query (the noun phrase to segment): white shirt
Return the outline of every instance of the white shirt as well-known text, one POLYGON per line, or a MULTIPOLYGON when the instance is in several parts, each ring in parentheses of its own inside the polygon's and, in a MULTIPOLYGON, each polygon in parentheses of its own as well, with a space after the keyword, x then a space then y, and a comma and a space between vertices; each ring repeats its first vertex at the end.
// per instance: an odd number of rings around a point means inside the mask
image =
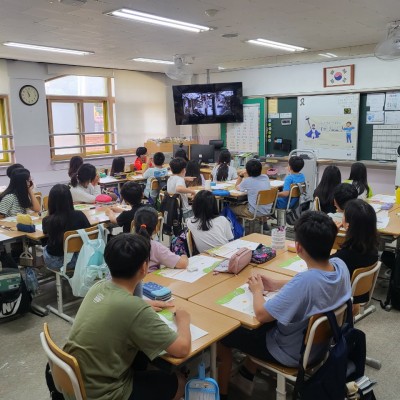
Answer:
MULTIPOLYGON (((226 180, 230 180, 237 179, 238 176, 235 168, 229 165, 228 168, 228 176, 226 180)), ((220 165, 217 165, 213 168, 212 173, 212 177, 214 182, 218 181, 217 180, 217 173, 220 165)))
MULTIPOLYGON (((173 175, 168 179, 167 184, 167 192, 170 194, 175 194, 177 193, 176 188, 177 186, 181 186, 186 187, 186 184, 184 178, 180 176, 176 175, 173 175)), ((187 194, 180 193, 181 198, 182 202, 182 208, 183 212, 192 210, 190 205, 189 207, 189 203, 187 194)))
POLYGON ((75 187, 71 187, 70 190, 72 197, 74 203, 95 203, 95 200, 98 195, 101 194, 101 190, 100 185, 98 185, 94 186, 90 183, 87 188, 85 188, 79 184, 75 187))
POLYGON ((197 249, 200 253, 215 247, 223 245, 227 243, 234 238, 232 231, 230 222, 223 216, 218 216, 211 221, 212 227, 207 231, 203 231, 199 229, 199 222, 193 222, 196 220, 194 217, 187 219, 187 226, 192 233, 195 244, 197 249))

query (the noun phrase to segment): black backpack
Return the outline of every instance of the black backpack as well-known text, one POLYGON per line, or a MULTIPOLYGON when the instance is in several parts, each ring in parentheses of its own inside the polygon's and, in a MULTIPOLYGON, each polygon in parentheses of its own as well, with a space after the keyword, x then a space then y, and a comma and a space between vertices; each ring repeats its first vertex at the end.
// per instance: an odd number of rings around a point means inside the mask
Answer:
POLYGON ((391 253, 387 252, 383 252, 381 259, 383 263, 387 266, 391 268, 391 272, 386 300, 383 303, 381 300, 381 307, 389 311, 392 307, 400 311, 400 252, 396 252, 395 256, 391 253))
POLYGON ((171 235, 178 236, 182 229, 182 224, 183 214, 180 201, 180 195, 178 194, 171 195, 165 194, 165 195, 161 203, 160 210, 163 214, 164 221, 162 229, 163 234, 171 236, 171 235))
POLYGON ((305 371, 302 365, 305 346, 303 340, 302 355, 299 364, 299 370, 293 394, 293 400, 297 399, 306 400, 343 400, 346 396, 346 382, 352 381, 364 376, 366 353, 366 346, 365 333, 353 327, 352 306, 351 299, 347 303, 347 309, 346 320, 342 327, 338 327, 334 311, 325 312, 333 333, 334 342, 330 347, 328 357, 324 363, 309 379, 305 380, 305 371))
POLYGON ((28 291, 24 280, 18 269, 5 268, 5 269, 0 270, 0 320, 8 318, 31 311, 31 306, 32 296, 28 291))

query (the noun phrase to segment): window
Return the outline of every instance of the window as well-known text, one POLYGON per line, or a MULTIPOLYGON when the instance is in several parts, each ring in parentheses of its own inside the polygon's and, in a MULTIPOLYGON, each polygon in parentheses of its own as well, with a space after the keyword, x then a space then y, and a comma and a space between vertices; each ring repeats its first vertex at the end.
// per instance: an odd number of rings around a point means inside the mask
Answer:
POLYGON ((115 99, 113 91, 113 78, 78 76, 66 76, 46 82, 46 89, 49 123, 51 157, 55 160, 69 159, 71 155, 92 156, 102 156, 115 153, 116 149, 115 114, 115 99))
POLYGON ((0 163, 9 163, 13 161, 14 149, 13 142, 13 138, 10 130, 10 126, 8 118, 8 107, 7 98, 4 96, 0 96, 0 163))

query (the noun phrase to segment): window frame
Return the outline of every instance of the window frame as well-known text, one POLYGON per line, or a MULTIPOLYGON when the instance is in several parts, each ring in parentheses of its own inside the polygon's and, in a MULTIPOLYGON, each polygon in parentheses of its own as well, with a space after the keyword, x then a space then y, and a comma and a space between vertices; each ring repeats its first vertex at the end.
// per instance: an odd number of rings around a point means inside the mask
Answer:
POLYGON ((0 165, 3 166, 13 164, 15 161, 15 153, 14 138, 12 132, 10 115, 9 100, 7 95, 0 95, 0 120, 1 132, 5 132, 0 135, 0 140, 2 141, 3 149, 4 150, 0 150, 0 165))

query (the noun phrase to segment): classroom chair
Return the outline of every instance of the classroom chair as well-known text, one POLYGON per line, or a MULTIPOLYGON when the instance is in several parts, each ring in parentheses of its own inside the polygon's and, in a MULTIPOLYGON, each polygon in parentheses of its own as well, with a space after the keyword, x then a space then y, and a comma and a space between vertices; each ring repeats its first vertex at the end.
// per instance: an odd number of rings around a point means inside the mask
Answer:
POLYGON ((189 252, 188 257, 191 257, 199 253, 196 247, 192 232, 188 229, 187 231, 187 235, 186 235, 188 247, 189 252))
POLYGON ((316 211, 321 211, 320 201, 318 196, 317 195, 314 199, 313 206, 313 210, 316 211))
POLYGON ((261 235, 263 232, 263 223, 270 219, 275 212, 278 195, 278 188, 270 188, 272 189, 259 191, 257 197, 256 205, 253 217, 250 218, 246 217, 241 217, 242 221, 243 228, 245 229, 245 221, 249 221, 254 227, 256 219, 260 221, 261 235), (260 216, 257 215, 259 206, 263 206, 268 205, 272 204, 270 212, 268 214, 264 214, 260 216))
POLYGON ((48 211, 48 202, 49 196, 45 196, 43 197, 42 210, 44 211, 48 211))
MULTIPOLYGON (((64 304, 63 299, 63 290, 62 285, 63 283, 62 278, 68 280, 73 274, 73 270, 67 270, 67 266, 70 260, 68 258, 68 253, 75 253, 79 252, 83 245, 82 239, 81 238, 77 231, 68 231, 64 233, 64 258, 63 265, 59 271, 48 269, 55 274, 56 278, 57 304, 57 309, 49 305, 47 306, 48 310, 69 322, 73 323, 74 319, 64 312, 64 308, 70 305, 82 300, 80 297, 71 302, 64 304)), ((90 239, 97 239, 100 232, 97 226, 93 226, 85 229, 90 239)), ((105 234, 107 237, 107 230, 105 230, 105 234)))
MULTIPOLYGON (((305 337, 305 346, 303 362, 303 366, 307 374, 308 375, 313 374, 317 368, 321 366, 325 360, 325 358, 316 364, 309 364, 309 358, 313 346, 328 345, 332 338, 332 334, 328 320, 326 316, 320 314, 310 317, 307 330, 305 337)), ((276 363, 272 363, 261 360, 254 357, 249 358, 262 369, 277 375, 276 400, 286 400, 286 381, 290 381, 294 384, 297 378, 298 368, 290 368, 276 363)), ((335 310, 335 315, 339 326, 343 325, 347 308, 347 303, 346 303, 335 310)))
POLYGON ((46 354, 49 364, 54 383, 58 392, 62 393, 66 399, 86 400, 86 394, 80 369, 77 359, 59 348, 54 342, 50 336, 49 328, 47 323, 44 323, 43 332, 40 333, 40 338, 42 346, 46 354))
POLYGON ((277 216, 278 226, 286 226, 287 214, 291 212, 296 212, 296 210, 299 206, 299 201, 301 194, 306 192, 307 188, 305 182, 297 184, 291 184, 288 199, 287 205, 285 209, 277 209, 277 216), (297 199, 293 207, 289 207, 293 199, 297 199))
MULTIPOLYGON (((372 313, 376 311, 375 305, 370 305, 367 309, 363 308, 370 303, 379 273, 381 267, 381 263, 379 260, 378 262, 369 267, 359 268, 354 271, 351 279, 352 287, 352 298, 364 295, 368 295, 368 300, 364 302, 354 304, 353 311, 355 322, 357 322, 372 313)), ((381 361, 367 357, 366 360, 366 364, 378 370, 381 368, 381 361)))
POLYGON ((34 195, 38 201, 40 205, 40 206, 42 210, 42 193, 40 192, 35 192, 34 195))

